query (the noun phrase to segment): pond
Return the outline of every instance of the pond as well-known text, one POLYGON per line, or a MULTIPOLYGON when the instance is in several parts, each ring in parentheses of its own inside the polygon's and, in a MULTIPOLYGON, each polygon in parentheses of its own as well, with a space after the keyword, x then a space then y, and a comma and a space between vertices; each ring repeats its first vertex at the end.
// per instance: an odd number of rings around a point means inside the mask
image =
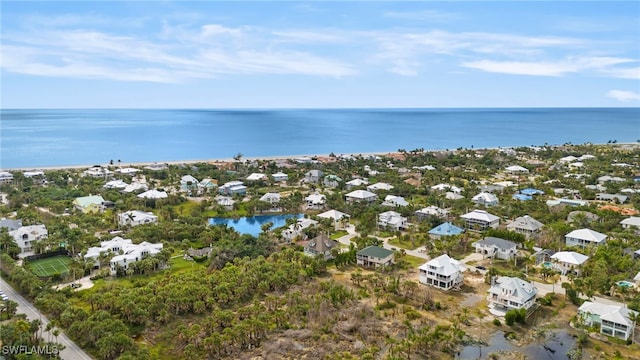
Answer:
POLYGON ((304 214, 287 214, 285 215, 261 215, 249 217, 243 217, 235 219, 231 218, 214 217, 209 219, 209 225, 218 225, 223 224, 234 229, 242 234, 249 234, 257 237, 262 231, 261 226, 266 223, 271 222, 273 223, 272 229, 285 226, 287 218, 303 218, 304 214))
POLYGON ((465 346, 458 354, 457 359, 490 359, 489 355, 493 353, 498 353, 503 351, 519 353, 525 355, 527 359, 549 359, 551 360, 558 359, 566 360, 568 352, 574 347, 575 339, 570 334, 565 331, 555 330, 557 331, 549 330, 543 342, 538 342, 519 347, 507 339, 503 331, 497 331, 491 338, 488 345, 481 345, 483 346, 473 345, 465 346))

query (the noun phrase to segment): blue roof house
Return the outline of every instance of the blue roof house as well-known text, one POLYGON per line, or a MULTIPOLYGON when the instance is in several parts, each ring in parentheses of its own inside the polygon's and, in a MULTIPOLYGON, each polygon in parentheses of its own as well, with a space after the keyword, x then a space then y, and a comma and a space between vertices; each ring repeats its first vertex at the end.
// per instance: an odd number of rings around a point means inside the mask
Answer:
POLYGON ((512 198, 516 200, 525 201, 531 200, 534 198, 530 195, 528 195, 520 193, 517 193, 513 195, 512 198))
POLYGON ((464 229, 456 226, 449 222, 445 222, 435 227, 429 231, 430 237, 437 239, 444 236, 450 236, 462 234, 464 231, 464 229))
POLYGON ((544 194, 544 191, 532 188, 527 188, 519 191, 520 194, 529 195, 529 196, 540 195, 544 194))

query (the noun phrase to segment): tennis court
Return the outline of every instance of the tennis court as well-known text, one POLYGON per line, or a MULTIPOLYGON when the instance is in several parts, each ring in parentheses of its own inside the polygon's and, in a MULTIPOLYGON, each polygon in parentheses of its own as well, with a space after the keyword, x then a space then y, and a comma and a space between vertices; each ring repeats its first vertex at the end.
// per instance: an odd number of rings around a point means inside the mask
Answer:
POLYGON ((29 266, 32 272, 36 275, 40 277, 48 277, 57 274, 61 274, 69 271, 69 265, 72 260, 67 256, 56 256, 54 257, 36 260, 29 262, 29 266))

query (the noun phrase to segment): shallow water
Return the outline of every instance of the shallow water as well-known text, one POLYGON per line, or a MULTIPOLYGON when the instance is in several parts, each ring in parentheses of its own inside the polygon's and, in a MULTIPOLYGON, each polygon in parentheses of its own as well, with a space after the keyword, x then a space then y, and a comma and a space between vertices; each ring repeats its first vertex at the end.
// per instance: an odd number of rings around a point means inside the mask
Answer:
POLYGON ((224 224, 234 229, 242 234, 249 234, 257 237, 262 231, 261 226, 266 223, 271 222, 273 223, 272 230, 285 225, 287 219, 295 217, 296 218, 302 218, 304 214, 288 214, 286 215, 261 215, 250 217, 242 217, 237 219, 217 217, 209 219, 209 224, 214 225, 224 224))
POLYGON ((565 331, 550 331, 544 342, 533 343, 520 347, 514 344, 505 337, 505 332, 501 331, 497 331, 488 342, 488 346, 479 346, 475 345, 471 346, 465 346, 458 354, 457 359, 465 360, 470 359, 489 359, 489 354, 505 351, 516 352, 525 355, 527 359, 546 360, 554 360, 567 359, 567 354, 573 347, 575 343, 575 339, 565 331))

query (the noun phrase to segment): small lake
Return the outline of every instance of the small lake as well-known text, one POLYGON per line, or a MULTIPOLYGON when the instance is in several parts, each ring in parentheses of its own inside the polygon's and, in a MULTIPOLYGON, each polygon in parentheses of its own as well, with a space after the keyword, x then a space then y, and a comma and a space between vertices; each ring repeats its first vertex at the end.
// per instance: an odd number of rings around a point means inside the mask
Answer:
POLYGON ((262 231, 261 226, 266 223, 273 223, 272 229, 282 227, 286 225, 286 220, 290 218, 303 218, 304 214, 288 214, 284 215, 261 215, 249 217, 242 217, 237 219, 217 217, 209 219, 209 225, 226 225, 234 229, 241 234, 249 234, 257 237, 262 231))
POLYGON ((489 341, 489 345, 478 346, 474 345, 465 346, 458 354, 457 359, 489 359, 490 353, 498 353, 502 351, 516 352, 525 355, 527 359, 533 359, 566 360, 568 352, 574 347, 575 339, 565 331, 556 331, 550 329, 544 341, 533 343, 519 347, 507 339, 503 331, 498 331, 493 335, 489 341))

